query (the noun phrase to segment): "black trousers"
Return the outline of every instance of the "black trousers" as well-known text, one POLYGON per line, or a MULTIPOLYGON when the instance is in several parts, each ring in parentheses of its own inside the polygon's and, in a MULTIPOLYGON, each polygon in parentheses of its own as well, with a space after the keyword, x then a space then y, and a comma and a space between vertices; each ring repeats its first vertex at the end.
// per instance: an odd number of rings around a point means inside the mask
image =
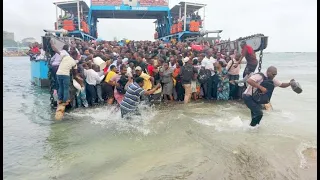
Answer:
POLYGON ((85 86, 86 93, 86 97, 89 105, 93 105, 95 102, 97 98, 97 94, 96 89, 94 85, 89 85, 87 82, 85 86))
POLYGON ((208 86, 206 81, 205 83, 201 84, 201 86, 203 90, 203 96, 206 100, 207 98, 208 90, 208 86))
POLYGON ((257 66, 258 65, 255 65, 247 64, 243 73, 243 79, 246 75, 250 75, 248 74, 255 72, 255 70, 257 66))
POLYGON ((177 100, 180 101, 184 101, 184 95, 185 91, 183 87, 181 82, 177 82, 175 87, 177 94, 177 100))
POLYGON ((251 120, 252 118, 250 125, 250 126, 254 126, 253 127, 260 123, 261 120, 263 116, 263 113, 261 104, 257 104, 253 99, 251 95, 245 95, 244 93, 243 98, 243 99, 248 108, 250 109, 251 113, 251 120))
POLYGON ((60 66, 52 66, 51 73, 52 78, 53 76, 54 81, 53 85, 53 89, 59 90, 57 89, 59 89, 59 85, 57 79, 56 73, 59 67, 60 66))
POLYGON ((206 84, 207 86, 206 92, 207 90, 206 94, 206 98, 208 99, 212 99, 213 97, 212 96, 213 92, 212 94, 213 88, 213 76, 210 76, 210 79, 209 77, 206 84))
POLYGON ((208 99, 217 98, 217 88, 219 81, 219 76, 215 74, 216 75, 210 76, 210 77, 207 82, 207 91, 206 98, 208 99))
MULTIPOLYGON (((234 84, 230 83, 229 88, 230 88, 229 97, 231 99, 239 99, 238 93, 239 89, 237 84, 236 83, 234 84)), ((239 75, 229 75, 229 81, 235 80, 239 80, 239 75)))
POLYGON ((210 76, 210 77, 207 82, 206 85, 207 83, 206 97, 207 99, 211 99, 214 98, 214 76, 210 76))

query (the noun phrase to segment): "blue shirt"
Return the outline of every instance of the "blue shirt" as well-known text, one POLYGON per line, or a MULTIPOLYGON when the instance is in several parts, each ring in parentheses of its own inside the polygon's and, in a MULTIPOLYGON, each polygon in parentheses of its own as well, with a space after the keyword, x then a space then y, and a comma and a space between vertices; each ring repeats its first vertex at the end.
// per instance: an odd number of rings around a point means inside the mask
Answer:
POLYGON ((137 109, 138 103, 139 105, 141 95, 144 93, 144 89, 139 86, 135 81, 134 83, 133 83, 129 85, 127 90, 124 96, 124 98, 120 104, 120 107, 125 110, 128 111, 133 111, 137 109))

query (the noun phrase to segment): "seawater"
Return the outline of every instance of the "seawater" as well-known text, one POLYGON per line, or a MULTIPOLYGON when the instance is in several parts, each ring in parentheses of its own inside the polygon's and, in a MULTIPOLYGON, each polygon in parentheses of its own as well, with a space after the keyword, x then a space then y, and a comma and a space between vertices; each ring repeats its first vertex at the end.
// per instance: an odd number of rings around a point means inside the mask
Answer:
POLYGON ((264 54, 262 72, 270 65, 275 65, 278 69, 277 79, 287 83, 293 77, 303 88, 302 94, 297 94, 289 88, 285 89, 277 88, 273 94, 272 101, 273 110, 265 113, 260 126, 255 129, 249 129, 250 114, 245 105, 237 102, 196 102, 186 105, 176 103, 151 107, 143 107, 142 116, 137 117, 130 121, 121 120, 119 111, 114 107, 103 107, 88 109, 78 109, 66 114, 64 120, 58 122, 54 120, 54 112, 50 109, 48 89, 42 89, 31 84, 30 62, 27 57, 3 57, 4 70, 3 95, 4 113, 3 129, 4 139, 4 147, 3 178, 8 180, 27 179, 95 180, 166 180, 183 179, 194 180, 198 179, 205 180, 233 179, 237 180, 248 179, 288 179, 307 180, 316 179, 316 166, 317 140, 316 136, 317 82, 316 73, 317 65, 316 58, 318 53, 271 53, 264 54))

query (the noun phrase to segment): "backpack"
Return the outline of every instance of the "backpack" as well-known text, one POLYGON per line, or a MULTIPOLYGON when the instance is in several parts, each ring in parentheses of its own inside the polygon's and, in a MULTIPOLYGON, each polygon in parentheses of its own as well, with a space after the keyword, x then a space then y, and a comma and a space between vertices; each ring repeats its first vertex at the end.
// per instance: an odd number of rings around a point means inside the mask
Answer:
POLYGON ((204 69, 206 70, 200 69, 198 77, 198 80, 200 84, 203 84, 207 82, 211 75, 211 74, 210 70, 208 70, 204 69))
POLYGON ((267 90, 268 91, 264 94, 262 93, 260 89, 257 89, 254 93, 252 87, 252 97, 254 101, 258 104, 268 104, 270 101, 273 91, 275 87, 273 81, 274 80, 269 79, 262 73, 256 73, 259 74, 263 77, 263 80, 260 85, 266 88, 267 90))
POLYGON ((117 91, 121 94, 125 94, 126 93, 125 86, 126 85, 128 81, 128 77, 124 75, 122 75, 118 81, 117 84, 118 82, 119 86, 116 86, 117 91))
POLYGON ((190 81, 193 77, 194 72, 193 71, 193 66, 183 66, 182 69, 182 81, 190 81))

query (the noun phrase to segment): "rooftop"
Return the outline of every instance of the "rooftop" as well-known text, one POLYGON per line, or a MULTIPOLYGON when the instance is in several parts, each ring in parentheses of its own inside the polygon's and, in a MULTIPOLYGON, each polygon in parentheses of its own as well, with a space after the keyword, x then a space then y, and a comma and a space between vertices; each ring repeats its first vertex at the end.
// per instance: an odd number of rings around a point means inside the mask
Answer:
MULTIPOLYGON (((72 12, 77 12, 77 3, 78 1, 76 0, 68 0, 70 1, 66 1, 54 2, 53 4, 58 6, 61 9, 65 11, 72 12)), ((81 0, 79 0, 79 4, 81 6, 82 4, 83 12, 83 13, 87 13, 89 12, 89 8, 85 1, 81 0)))
POLYGON ((170 11, 171 15, 171 16, 176 17, 174 16, 179 16, 180 8, 181 6, 181 12, 183 16, 184 12, 185 4, 187 4, 187 14, 191 14, 197 11, 206 6, 206 4, 195 3, 187 2, 180 2, 179 4, 174 6, 175 7, 172 7, 170 11))

